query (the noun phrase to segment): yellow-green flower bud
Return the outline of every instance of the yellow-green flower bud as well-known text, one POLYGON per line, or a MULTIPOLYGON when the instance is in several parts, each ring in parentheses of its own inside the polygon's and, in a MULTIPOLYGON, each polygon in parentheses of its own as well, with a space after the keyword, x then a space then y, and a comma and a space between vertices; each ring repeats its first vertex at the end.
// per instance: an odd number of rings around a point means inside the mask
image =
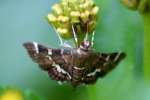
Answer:
POLYGON ((84 6, 85 9, 89 8, 90 6, 88 1, 86 1, 83 6, 84 6))
POLYGON ((61 36, 62 37, 66 39, 72 38, 72 36, 69 32, 68 29, 64 28, 57 28, 57 31, 61 36))
POLYGON ((80 12, 78 11, 71 11, 70 14, 72 17, 79 17, 80 16, 80 12))
POLYGON ((84 11, 86 12, 81 13, 81 15, 80 16, 83 22, 87 22, 88 19, 89 21, 89 14, 90 14, 88 10, 84 11))
POLYGON ((68 0, 69 3, 74 3, 78 2, 78 0, 68 0))
POLYGON ((89 0, 87 1, 88 5, 92 7, 94 4, 93 0, 89 0))
POLYGON ((98 11, 99 11, 99 7, 95 6, 96 7, 93 7, 91 11, 91 15, 97 15, 98 11))
POLYGON ((86 17, 87 16, 91 15, 90 14, 90 13, 87 9, 85 12, 86 17))
POLYGON ((61 15, 59 16, 58 16, 57 20, 61 22, 65 22, 69 21, 69 17, 61 15))
POLYGON ((62 6, 68 6, 68 2, 64 1, 62 1, 61 5, 62 3, 62 6))
POLYGON ((79 7, 86 10, 91 8, 94 4, 95 3, 91 0, 87 0, 85 1, 79 5, 79 7))
POLYGON ((66 39, 67 38, 73 38, 72 35, 72 29, 71 27, 73 24, 76 30, 76 34, 80 37, 80 35, 84 34, 88 31, 89 33, 93 31, 94 31, 96 23, 97 18, 96 16, 99 10, 99 9, 92 0, 61 0, 61 2, 56 4, 53 6, 52 7, 53 13, 48 15, 48 19, 51 25, 56 28, 57 32, 61 35, 61 37, 66 39), (88 29, 86 28, 89 27, 88 29))
POLYGON ((73 23, 77 23, 81 20, 79 20, 80 12, 78 11, 71 11, 70 14, 71 18, 71 22, 73 23))
POLYGON ((50 22, 56 22, 57 20, 57 18, 52 14, 48 14, 48 16, 47 17, 50 22))
POLYGON ((63 28, 57 28, 57 32, 60 33, 65 34, 69 31, 67 29, 63 28))
POLYGON ((55 4, 52 6, 52 10, 58 15, 62 14, 62 9, 60 4, 55 4))

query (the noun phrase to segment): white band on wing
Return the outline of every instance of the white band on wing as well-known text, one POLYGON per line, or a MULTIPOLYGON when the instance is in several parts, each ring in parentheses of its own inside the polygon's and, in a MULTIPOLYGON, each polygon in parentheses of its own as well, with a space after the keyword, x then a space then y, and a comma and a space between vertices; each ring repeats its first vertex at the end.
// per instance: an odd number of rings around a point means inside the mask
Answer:
POLYGON ((39 53, 38 44, 35 42, 33 42, 33 44, 35 48, 36 53, 38 54, 39 53))

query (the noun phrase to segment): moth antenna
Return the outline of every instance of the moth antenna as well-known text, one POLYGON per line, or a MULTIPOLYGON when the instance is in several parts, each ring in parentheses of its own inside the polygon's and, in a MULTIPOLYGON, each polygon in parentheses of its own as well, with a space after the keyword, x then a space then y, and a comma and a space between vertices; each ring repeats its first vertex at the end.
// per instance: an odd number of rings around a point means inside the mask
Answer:
POLYGON ((90 34, 86 33, 84 38, 84 42, 85 41, 89 39, 89 35, 90 34))
POLYGON ((73 35, 75 42, 75 43, 78 48, 78 40, 77 35, 75 31, 74 26, 72 24, 72 29, 73 35))
POLYGON ((93 47, 94 43, 95 31, 93 31, 91 41, 91 47, 93 47))

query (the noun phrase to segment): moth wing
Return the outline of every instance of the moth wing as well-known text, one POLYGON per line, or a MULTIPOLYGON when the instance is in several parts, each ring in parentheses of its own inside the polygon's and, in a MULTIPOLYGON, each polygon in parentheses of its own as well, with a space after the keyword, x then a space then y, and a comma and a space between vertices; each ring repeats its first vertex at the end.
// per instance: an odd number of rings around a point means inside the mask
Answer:
POLYGON ((88 84, 92 84, 96 82, 99 77, 103 77, 109 72, 117 66, 121 60, 125 58, 125 53, 120 53, 114 52, 116 53, 101 53, 100 55, 98 52, 98 56, 99 54, 98 58, 99 59, 94 70, 86 75, 83 81, 84 83, 88 84))
POLYGON ((69 73, 66 72, 62 66, 63 66, 64 60, 61 56, 61 49, 58 49, 48 48, 42 45, 38 44, 35 42, 27 42, 22 45, 27 49, 28 53, 32 59, 34 61, 39 64, 40 67, 44 70, 48 71, 50 77, 55 80, 59 81, 63 81, 70 80, 71 76, 70 77, 69 73))
POLYGON ((53 49, 49 48, 48 48, 42 45, 38 44, 35 42, 27 42, 22 45, 27 49, 25 50, 27 50, 29 55, 32 59, 34 61, 39 64, 39 65, 43 70, 47 70, 50 66, 51 68, 52 63, 53 65, 53 60, 51 59, 51 55, 49 55, 51 50, 53 49))
POLYGON ((98 76, 103 77, 104 76, 118 65, 120 61, 124 59, 126 55, 124 54, 126 53, 120 52, 116 52, 114 53, 103 53, 99 55, 99 59, 101 63, 99 66, 99 71, 98 76))

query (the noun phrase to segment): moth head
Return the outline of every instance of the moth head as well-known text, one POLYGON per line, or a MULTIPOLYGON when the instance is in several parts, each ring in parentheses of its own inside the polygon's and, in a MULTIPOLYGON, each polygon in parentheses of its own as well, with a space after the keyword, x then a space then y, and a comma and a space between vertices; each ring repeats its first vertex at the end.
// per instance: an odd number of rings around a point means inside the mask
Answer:
POLYGON ((91 46, 91 42, 88 40, 86 40, 82 42, 80 46, 80 49, 85 50, 89 50, 91 46))

